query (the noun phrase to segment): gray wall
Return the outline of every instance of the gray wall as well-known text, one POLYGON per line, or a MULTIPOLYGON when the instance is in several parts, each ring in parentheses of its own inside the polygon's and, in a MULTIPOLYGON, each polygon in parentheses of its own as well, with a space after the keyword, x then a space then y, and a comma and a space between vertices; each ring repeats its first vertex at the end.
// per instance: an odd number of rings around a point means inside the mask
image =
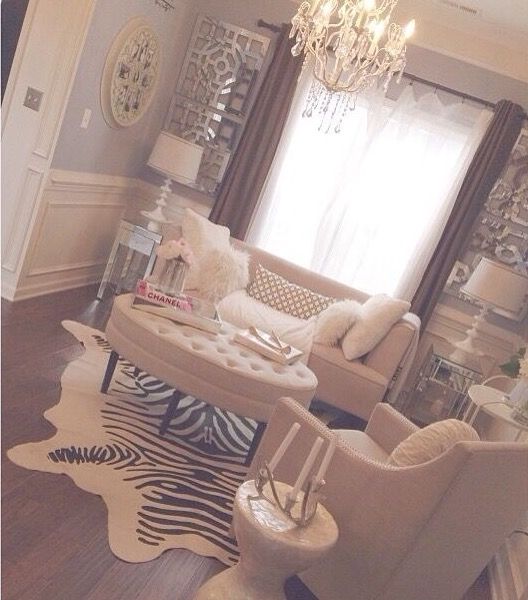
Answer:
POLYGON ((152 0, 98 0, 66 112, 51 168, 85 172, 102 173, 124 176, 137 176, 147 159, 164 119, 185 48, 192 29, 189 25, 189 19, 195 5, 192 1, 174 0, 176 8, 166 12, 152 0), (155 96, 146 114, 135 124, 129 127, 117 129, 111 128, 104 120, 100 104, 100 93, 101 77, 108 51, 116 35, 130 19, 137 16, 144 16, 158 34, 162 50, 162 68, 155 96), (80 124, 85 107, 92 109, 92 117, 88 129, 81 129, 80 124))
POLYGON ((502 99, 507 99, 520 104, 528 112, 528 83, 502 75, 448 56, 442 55, 427 49, 411 45, 408 49, 407 56, 407 66, 406 71, 415 75, 483 99, 492 102, 496 102, 502 99))
MULTIPOLYGON (((287 0, 267 0, 261 3, 254 0, 174 0, 176 8, 166 12, 151 0, 98 0, 59 138, 52 168, 127 176, 138 176, 157 185, 161 180, 144 165, 165 118, 197 14, 203 13, 237 24, 273 38, 273 33, 266 29, 259 29, 256 24, 259 18, 277 24, 290 21, 297 5, 287 0), (128 128, 112 129, 104 121, 100 106, 100 81, 107 53, 115 36, 129 19, 142 14, 156 30, 162 43, 163 63, 161 77, 154 100, 145 116, 136 124, 128 128), (80 123, 85 107, 93 111, 89 129, 80 129, 80 123)), ((411 46, 408 52, 408 70, 414 74, 491 101, 506 98, 514 100, 528 109, 528 84, 518 81, 425 49, 411 46)), ((208 202, 212 200, 175 183, 174 190, 180 195, 208 202)))

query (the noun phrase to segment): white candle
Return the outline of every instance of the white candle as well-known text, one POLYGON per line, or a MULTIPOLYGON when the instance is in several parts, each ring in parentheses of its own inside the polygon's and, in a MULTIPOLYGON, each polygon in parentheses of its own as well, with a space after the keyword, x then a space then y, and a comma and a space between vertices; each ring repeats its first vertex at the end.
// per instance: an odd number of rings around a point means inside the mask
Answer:
POLYGON ((314 463, 323 443, 323 438, 318 437, 315 442, 301 470, 292 490, 289 495, 292 501, 295 501, 299 492, 304 484, 305 481, 314 463))
POLYGON ((300 424, 296 422, 292 426, 290 430, 283 440, 279 447, 277 449, 271 460, 268 464, 269 470, 273 473, 274 469, 275 469, 300 428, 300 424))
POLYGON ((334 435, 330 441, 327 450, 323 459, 321 463, 318 471, 315 477, 316 484, 323 480, 328 467, 331 460, 335 451, 337 443, 337 437, 334 433, 334 435))

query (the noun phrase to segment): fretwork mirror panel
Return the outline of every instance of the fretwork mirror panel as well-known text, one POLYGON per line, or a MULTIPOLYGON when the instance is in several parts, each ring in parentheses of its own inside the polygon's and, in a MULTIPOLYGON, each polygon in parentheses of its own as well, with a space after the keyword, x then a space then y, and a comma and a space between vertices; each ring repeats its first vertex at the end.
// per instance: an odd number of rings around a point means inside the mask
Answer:
POLYGON ((250 111, 257 89, 257 79, 265 58, 269 44, 268 38, 234 25, 201 15, 197 20, 187 51, 164 128, 205 148, 197 179, 196 188, 210 195, 215 194, 224 174, 230 158, 236 148, 250 111))
MULTIPOLYGON (((467 302, 475 303, 459 291, 462 286, 468 279, 482 256, 503 264, 528 275, 528 130, 525 126, 521 132, 511 153, 508 162, 489 195, 472 229, 468 246, 462 256, 456 263, 447 282, 445 290, 449 295, 453 295, 467 302)), ((528 306, 525 306, 515 318, 521 322, 528 315, 528 306)), ((498 309, 493 310, 499 314, 504 314, 498 309)))

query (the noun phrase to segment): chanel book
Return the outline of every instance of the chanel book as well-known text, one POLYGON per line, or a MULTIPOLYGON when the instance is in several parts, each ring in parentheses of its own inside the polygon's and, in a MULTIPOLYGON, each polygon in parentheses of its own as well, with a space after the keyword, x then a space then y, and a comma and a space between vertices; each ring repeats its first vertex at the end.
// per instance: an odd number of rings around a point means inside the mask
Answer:
POLYGON ((139 280, 136 287, 136 293, 132 304, 134 308, 184 324, 192 326, 209 332, 216 333, 221 329, 222 322, 217 312, 215 305, 205 300, 185 294, 170 295, 160 291, 151 284, 144 280, 139 280))

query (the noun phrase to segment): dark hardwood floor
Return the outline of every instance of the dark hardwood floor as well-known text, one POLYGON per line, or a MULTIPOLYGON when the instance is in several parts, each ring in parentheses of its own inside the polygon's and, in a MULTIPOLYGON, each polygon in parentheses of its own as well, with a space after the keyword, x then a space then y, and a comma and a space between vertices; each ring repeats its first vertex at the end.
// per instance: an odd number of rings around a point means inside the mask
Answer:
MULTIPOLYGON (((57 403, 60 393, 60 376, 67 363, 83 352, 81 345, 60 325, 63 319, 72 319, 103 330, 111 307, 111 300, 95 301, 96 287, 93 286, 15 303, 2 302, 2 600, 190 600, 202 583, 223 568, 216 560, 205 558, 184 550, 170 550, 154 561, 141 564, 128 564, 116 558, 110 551, 107 539, 106 508, 101 498, 78 489, 68 477, 26 470, 15 465, 6 458, 5 450, 19 443, 42 440, 51 436, 55 429, 42 417, 45 410, 57 403)), ((294 578, 287 584, 288 600, 313 600, 313 596, 294 578)), ((489 600, 487 583, 483 575, 464 600, 489 600)))

